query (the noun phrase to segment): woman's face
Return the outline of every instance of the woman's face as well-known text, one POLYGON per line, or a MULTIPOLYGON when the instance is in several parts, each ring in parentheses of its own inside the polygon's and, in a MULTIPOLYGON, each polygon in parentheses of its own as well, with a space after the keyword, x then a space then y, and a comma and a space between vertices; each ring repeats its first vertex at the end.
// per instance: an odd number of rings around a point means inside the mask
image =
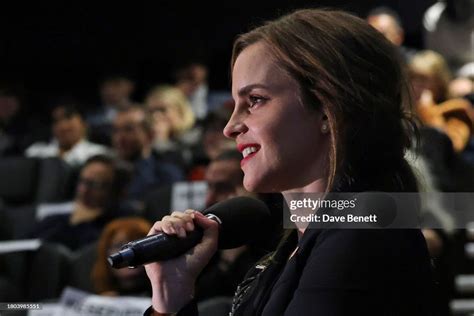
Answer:
POLYGON ((180 123, 182 119, 182 116, 179 111, 178 106, 173 105, 171 100, 165 98, 161 98, 155 97, 150 100, 148 104, 148 110, 153 114, 155 118, 160 116, 161 121, 165 120, 175 129, 180 123))
POLYGON ((244 173, 244 185, 247 190, 253 192, 279 192, 302 188, 325 177, 329 144, 329 133, 322 133, 321 126, 327 119, 321 111, 312 110, 302 104, 299 89, 297 82, 284 72, 272 59, 268 48, 263 43, 256 43, 244 49, 238 57, 233 68, 232 93, 236 104, 232 116, 224 130, 225 135, 236 140, 238 148, 244 155, 240 165, 244 173))

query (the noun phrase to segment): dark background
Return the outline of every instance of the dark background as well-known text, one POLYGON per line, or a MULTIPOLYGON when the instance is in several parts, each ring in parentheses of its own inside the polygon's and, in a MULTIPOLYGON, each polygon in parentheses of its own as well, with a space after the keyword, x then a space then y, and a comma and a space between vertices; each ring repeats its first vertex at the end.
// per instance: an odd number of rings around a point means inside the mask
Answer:
POLYGON ((210 90, 224 90, 229 88, 228 68, 232 44, 235 36, 268 19, 273 18, 297 8, 326 6, 348 10, 364 17, 370 9, 380 5, 388 6, 400 13, 405 29, 407 46, 418 47, 422 46, 421 27, 423 12, 436 0, 398 1, 307 1, 275 0, 271 1, 246 0, 215 3, 202 1, 168 1, 112 3, 105 5, 94 3, 79 2, 56 5, 42 5, 26 2, 9 7, 2 4, 0 11, 0 82, 13 83, 22 87, 26 93, 25 104, 30 111, 42 114, 53 97, 68 95, 79 97, 91 107, 98 104, 97 83, 100 77, 107 73, 126 72, 137 80, 137 90, 133 98, 140 102, 146 90, 154 84, 171 81, 171 72, 179 63, 195 58, 205 61, 210 69, 210 90))

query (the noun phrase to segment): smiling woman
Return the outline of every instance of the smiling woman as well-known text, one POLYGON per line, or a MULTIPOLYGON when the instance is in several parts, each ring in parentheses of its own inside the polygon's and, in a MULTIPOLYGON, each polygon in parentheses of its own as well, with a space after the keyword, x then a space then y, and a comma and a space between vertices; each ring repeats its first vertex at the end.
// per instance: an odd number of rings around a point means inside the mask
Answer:
POLYGON ((245 174, 244 185, 247 190, 257 192, 282 192, 289 189, 300 188, 311 183, 313 184, 313 191, 320 192, 324 191, 326 184, 326 171, 327 155, 330 139, 327 128, 323 131, 322 126, 327 124, 327 118, 322 111, 314 110, 305 106, 299 96, 301 92, 297 81, 287 74, 269 53, 268 45, 263 42, 257 42, 241 52, 235 62, 233 69, 233 93, 236 103, 233 115, 224 130, 224 134, 230 138, 235 138, 239 149, 244 153, 244 159, 241 164, 245 174), (305 140, 308 135, 312 135, 311 139, 305 140), (249 151, 253 154, 246 155, 249 151))
MULTIPOLYGON (((295 193, 334 194, 340 192, 384 191, 391 192, 415 192, 417 187, 414 175, 404 158, 414 126, 411 121, 408 85, 395 47, 363 20, 342 12, 326 10, 300 10, 241 35, 234 44, 232 63, 232 92, 235 102, 234 111, 223 133, 235 141, 244 158, 241 163, 245 189, 254 192, 282 192, 288 202, 295 193)), ((311 229, 298 226, 298 231, 293 231, 283 239, 276 251, 252 269, 237 290, 230 315, 433 315, 430 304, 431 282, 430 264, 425 242, 419 230, 349 229, 311 229)), ((147 312, 159 315, 177 312, 181 315, 197 315, 193 292, 196 278, 216 250, 218 235, 217 224, 196 211, 183 213, 176 212, 155 223, 149 234, 160 232, 175 234, 178 229, 194 230, 194 224, 204 228, 204 238, 194 249, 173 260, 149 264, 146 268, 153 287, 153 307, 147 312)), ((391 210, 380 209, 382 214, 391 210)))

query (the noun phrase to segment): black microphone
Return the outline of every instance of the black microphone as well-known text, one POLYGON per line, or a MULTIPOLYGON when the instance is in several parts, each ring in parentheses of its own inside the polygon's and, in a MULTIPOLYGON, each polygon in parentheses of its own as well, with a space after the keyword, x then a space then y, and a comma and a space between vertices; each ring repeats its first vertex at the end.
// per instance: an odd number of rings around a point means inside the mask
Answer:
MULTIPOLYGON (((265 203, 257 199, 246 197, 237 197, 216 204, 205 210, 202 213, 219 223, 219 236, 218 247, 221 249, 228 249, 237 247, 266 238, 270 225, 270 212, 265 203)), ((122 246, 120 251, 109 256, 107 260, 113 268, 134 267, 152 262, 168 260, 183 254, 196 245, 201 241, 203 234, 203 229, 195 225, 195 229, 191 232, 187 232, 186 238, 180 238, 174 235, 169 235, 162 233, 148 236, 142 239, 132 241, 122 246)))

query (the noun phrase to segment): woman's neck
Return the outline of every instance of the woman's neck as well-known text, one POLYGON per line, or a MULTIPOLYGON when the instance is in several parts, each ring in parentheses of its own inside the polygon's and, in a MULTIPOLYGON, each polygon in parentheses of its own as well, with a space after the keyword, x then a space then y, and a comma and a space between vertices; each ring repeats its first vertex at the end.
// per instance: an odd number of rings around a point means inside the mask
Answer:
MULTIPOLYGON (((320 178, 301 188, 296 188, 281 192, 283 196, 287 205, 291 205, 292 201, 301 199, 303 195, 308 195, 308 198, 311 193, 319 194, 323 194, 326 192, 327 184, 327 180, 323 178, 320 178)), ((298 228, 298 239, 303 235, 307 225, 306 223, 298 228)), ((290 207, 290 213, 295 214, 293 210, 292 211, 290 207)))

